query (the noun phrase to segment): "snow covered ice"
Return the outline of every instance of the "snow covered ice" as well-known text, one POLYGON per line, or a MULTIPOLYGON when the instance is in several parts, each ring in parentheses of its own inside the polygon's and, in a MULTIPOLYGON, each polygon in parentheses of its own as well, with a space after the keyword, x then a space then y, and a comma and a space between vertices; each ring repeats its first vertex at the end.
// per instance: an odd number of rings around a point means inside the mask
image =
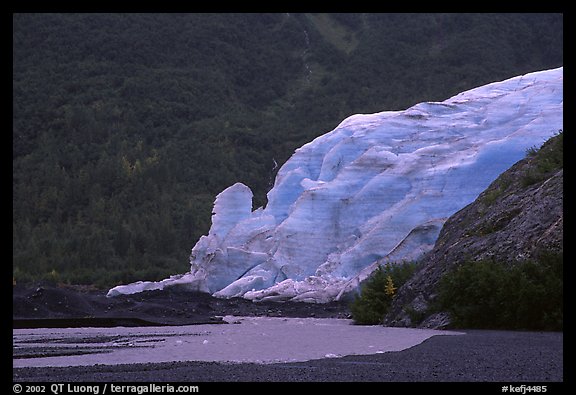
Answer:
POLYGON ((346 119, 332 131, 299 148, 279 171, 265 207, 252 211, 252 191, 239 182, 220 193, 215 200, 210 233, 200 238, 191 251, 191 272, 158 282, 141 282, 115 287, 109 291, 109 296, 179 285, 225 298, 240 297, 255 300, 326 302, 338 299, 353 289, 381 263, 416 259, 432 248, 442 226, 447 218, 470 203, 499 175, 525 156, 527 149, 541 144, 563 128, 563 67, 524 75, 472 89, 441 102, 423 102, 405 110, 354 115, 346 119))

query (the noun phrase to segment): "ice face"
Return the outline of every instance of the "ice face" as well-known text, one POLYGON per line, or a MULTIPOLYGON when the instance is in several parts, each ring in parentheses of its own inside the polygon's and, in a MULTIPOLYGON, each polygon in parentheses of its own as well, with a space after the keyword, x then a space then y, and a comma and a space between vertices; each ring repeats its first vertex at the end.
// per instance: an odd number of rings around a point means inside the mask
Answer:
POLYGON ((524 156, 528 148, 540 145, 563 127, 563 68, 524 75, 467 91, 445 101, 420 103, 404 111, 352 115, 332 131, 299 148, 279 170, 265 208, 252 211, 252 191, 240 182, 222 192, 216 199, 210 232, 199 240, 192 250, 190 274, 156 283, 139 283, 114 288, 110 293, 128 293, 168 286, 173 283, 184 284, 193 289, 209 292, 219 297, 243 297, 255 300, 298 300, 310 302, 324 302, 336 299, 353 288, 381 263, 416 259, 432 248, 444 221, 451 215, 473 201, 495 178, 524 156))

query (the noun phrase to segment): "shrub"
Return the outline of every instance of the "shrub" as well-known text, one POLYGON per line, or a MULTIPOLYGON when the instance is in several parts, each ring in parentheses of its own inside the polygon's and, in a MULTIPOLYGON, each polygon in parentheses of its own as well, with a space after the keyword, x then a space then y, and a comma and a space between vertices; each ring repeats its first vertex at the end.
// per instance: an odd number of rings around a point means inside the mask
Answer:
POLYGON ((396 294, 396 290, 404 284, 412 275, 416 267, 416 263, 410 262, 409 263, 391 264, 387 264, 378 268, 365 282, 361 284, 360 293, 353 301, 350 306, 352 317, 356 324, 365 325, 370 325, 379 324, 388 310, 396 294))
POLYGON ((527 156, 533 159, 533 164, 522 177, 521 181, 523 186, 526 187, 546 179, 552 173, 562 168, 563 168, 563 132, 561 129, 557 134, 548 140, 539 148, 533 147, 527 150, 527 156))
POLYGON ((493 260, 486 260, 475 262, 466 262, 455 270, 446 274, 440 282, 437 302, 440 309, 447 311, 451 315, 453 326, 461 328, 551 330, 563 330, 563 253, 540 253, 535 259, 522 261, 511 265, 502 264, 493 260))

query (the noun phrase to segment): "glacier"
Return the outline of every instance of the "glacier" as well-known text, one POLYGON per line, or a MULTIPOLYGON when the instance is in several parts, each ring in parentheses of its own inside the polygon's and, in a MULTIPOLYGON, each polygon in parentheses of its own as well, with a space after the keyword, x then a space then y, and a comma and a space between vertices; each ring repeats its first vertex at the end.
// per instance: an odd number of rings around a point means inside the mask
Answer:
POLYGON ((381 264, 416 260, 432 248, 446 219, 470 203, 500 174, 526 155, 527 149, 540 145, 563 128, 563 67, 534 72, 468 90, 441 102, 422 102, 405 110, 352 115, 334 129, 299 148, 279 170, 265 206, 252 211, 252 191, 245 184, 237 183, 222 191, 215 199, 211 227, 208 234, 201 237, 191 251, 189 272, 157 282, 142 281, 112 288, 108 296, 179 286, 224 298, 241 297, 255 301, 296 301, 322 303, 341 299, 351 292, 381 264))

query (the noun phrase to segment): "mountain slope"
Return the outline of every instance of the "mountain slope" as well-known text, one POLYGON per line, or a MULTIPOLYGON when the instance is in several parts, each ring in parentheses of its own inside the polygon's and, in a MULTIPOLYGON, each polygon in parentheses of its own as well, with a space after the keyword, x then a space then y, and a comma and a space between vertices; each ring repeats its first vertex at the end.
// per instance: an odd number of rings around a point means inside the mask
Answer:
POLYGON ((445 312, 435 313, 431 309, 437 296, 439 282, 444 275, 455 270, 466 262, 490 259, 505 265, 536 257, 543 252, 563 252, 563 133, 546 142, 537 152, 532 152, 501 175, 472 203, 449 218, 444 225, 433 249, 422 260, 420 268, 408 282, 399 289, 392 306, 384 319, 384 325, 436 327, 447 326, 451 321, 445 312))

